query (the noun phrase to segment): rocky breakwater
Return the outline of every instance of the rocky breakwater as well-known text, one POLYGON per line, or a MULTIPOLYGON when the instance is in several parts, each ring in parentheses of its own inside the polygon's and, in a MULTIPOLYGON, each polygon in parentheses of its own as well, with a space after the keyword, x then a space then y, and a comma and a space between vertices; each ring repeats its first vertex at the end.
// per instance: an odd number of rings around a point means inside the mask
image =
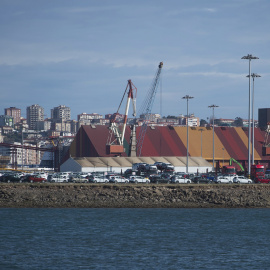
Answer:
POLYGON ((239 185, 235 184, 229 185, 200 185, 196 184, 188 185, 175 185, 169 184, 163 185, 157 184, 141 185, 121 184, 123 185, 103 184, 26 184, 22 183, 14 184, 2 184, 0 186, 0 207, 3 208, 9 207, 18 208, 42 207, 47 208, 73 208, 77 207, 90 208, 188 208, 216 208, 221 207, 234 208, 239 207, 244 208, 253 207, 270 207, 270 185, 259 184, 245 185, 239 185))

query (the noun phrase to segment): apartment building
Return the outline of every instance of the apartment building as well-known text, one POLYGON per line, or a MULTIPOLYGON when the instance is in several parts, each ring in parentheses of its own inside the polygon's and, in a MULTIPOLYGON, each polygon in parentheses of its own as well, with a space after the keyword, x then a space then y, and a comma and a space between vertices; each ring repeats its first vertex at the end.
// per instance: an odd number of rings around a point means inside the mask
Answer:
POLYGON ((14 124, 16 124, 20 122, 21 116, 21 109, 19 109, 15 107, 11 107, 9 108, 5 108, 5 114, 6 116, 10 116, 13 117, 14 120, 13 121, 14 124))
POLYGON ((37 122, 40 121, 44 121, 44 108, 38 105, 39 104, 33 104, 35 105, 28 106, 27 109, 27 123, 29 127, 29 129, 36 130, 37 128, 37 122))

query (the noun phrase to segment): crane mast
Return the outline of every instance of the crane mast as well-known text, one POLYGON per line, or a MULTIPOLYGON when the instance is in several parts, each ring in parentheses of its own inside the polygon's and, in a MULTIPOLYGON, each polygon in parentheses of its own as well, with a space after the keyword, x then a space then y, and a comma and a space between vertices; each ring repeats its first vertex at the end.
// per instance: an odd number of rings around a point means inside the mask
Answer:
POLYGON ((110 154, 120 154, 124 152, 125 150, 123 145, 124 143, 124 138, 127 124, 127 120, 130 103, 131 99, 132 100, 133 108, 133 116, 136 116, 136 101, 137 89, 134 85, 131 80, 128 80, 128 84, 127 85, 123 96, 117 111, 118 112, 114 113, 110 121, 110 129, 109 136, 107 142, 107 153, 110 154), (117 115, 119 114, 119 110, 121 106, 127 91, 128 91, 127 103, 126 104, 124 119, 123 125, 122 132, 119 131, 118 126, 116 122, 117 115))
POLYGON ((146 134, 147 126, 150 120, 150 116, 151 114, 152 108, 157 90, 158 85, 160 80, 160 76, 163 65, 163 62, 160 62, 153 81, 151 86, 148 92, 144 102, 141 108, 142 121, 142 125, 140 131, 137 142, 137 155, 141 157, 141 153, 143 145, 145 134, 146 134))

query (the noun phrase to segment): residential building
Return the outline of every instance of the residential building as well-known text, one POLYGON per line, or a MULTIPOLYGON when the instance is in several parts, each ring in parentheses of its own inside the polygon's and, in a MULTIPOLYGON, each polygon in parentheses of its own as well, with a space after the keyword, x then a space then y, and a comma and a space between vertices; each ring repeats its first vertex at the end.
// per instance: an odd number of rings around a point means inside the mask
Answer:
POLYGON ((70 120, 71 116, 71 112, 70 108, 65 106, 66 105, 60 105, 57 107, 53 107, 55 108, 51 109, 51 118, 53 122, 59 122, 66 121, 70 120))
POLYGON ((14 126, 14 122, 13 122, 14 120, 12 116, 4 115, 0 115, 0 125, 1 127, 6 126, 12 127, 14 126))
POLYGON ((179 120, 179 125, 186 125, 187 120, 188 118, 188 126, 195 127, 200 126, 200 120, 199 118, 194 116, 194 114, 190 114, 187 118, 187 115, 183 116, 185 115, 180 115, 179 120))
POLYGON ((27 108, 27 123, 29 127, 29 129, 33 130, 37 130, 37 122, 40 121, 44 121, 44 108, 38 105, 39 104, 35 104, 28 107, 27 108))
POLYGON ((77 114, 77 119, 78 121, 83 120, 90 120, 97 119, 101 119, 104 117, 101 115, 96 113, 86 114, 88 113, 83 113, 78 115, 77 114))
POLYGON ((10 116, 12 116, 14 120, 14 122, 13 120, 14 124, 19 123, 21 118, 21 109, 15 108, 16 107, 12 107, 8 108, 5 108, 5 115, 10 116))
MULTIPOLYGON (((158 119, 162 118, 161 117, 160 114, 154 113, 150 114, 147 115, 147 120, 150 120, 148 121, 157 123, 158 119)), ((140 117, 141 119, 145 119, 146 115, 145 114, 141 114, 140 117)))

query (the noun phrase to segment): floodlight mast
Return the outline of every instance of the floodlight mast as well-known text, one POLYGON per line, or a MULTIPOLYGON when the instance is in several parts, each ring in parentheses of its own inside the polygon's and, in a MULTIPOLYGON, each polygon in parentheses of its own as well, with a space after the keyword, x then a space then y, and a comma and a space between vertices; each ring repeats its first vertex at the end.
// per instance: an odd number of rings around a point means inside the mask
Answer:
POLYGON ((251 55, 253 54, 249 54, 246 56, 244 56, 240 59, 244 59, 249 60, 249 95, 248 118, 249 125, 248 130, 248 177, 250 177, 251 167, 251 158, 250 149, 251 131, 251 115, 250 117, 251 111, 251 80, 250 82, 251 74, 251 60, 254 59, 259 59, 258 57, 251 55))
POLYGON ((220 106, 218 106, 213 104, 213 105, 208 106, 208 107, 213 109, 213 117, 212 115, 213 119, 212 121, 213 131, 213 164, 212 171, 215 172, 215 150, 214 135, 214 117, 215 119, 214 113, 214 109, 218 107, 220 106))
POLYGON ((253 78, 253 82, 252 97, 252 113, 251 111, 252 119, 252 158, 251 163, 254 164, 254 125, 255 127, 254 122, 254 98, 255 100, 254 91, 254 78, 257 78, 262 77, 258 74, 254 73, 253 72, 250 76, 248 75, 245 77, 249 77, 251 76, 253 78))
POLYGON ((187 135, 187 150, 186 165, 186 172, 188 175, 189 165, 188 161, 189 159, 188 160, 189 152, 189 133, 188 122, 189 116, 188 105, 189 99, 193 99, 194 97, 187 95, 183 97, 182 98, 182 99, 186 99, 187 101, 187 115, 186 119, 187 135))

